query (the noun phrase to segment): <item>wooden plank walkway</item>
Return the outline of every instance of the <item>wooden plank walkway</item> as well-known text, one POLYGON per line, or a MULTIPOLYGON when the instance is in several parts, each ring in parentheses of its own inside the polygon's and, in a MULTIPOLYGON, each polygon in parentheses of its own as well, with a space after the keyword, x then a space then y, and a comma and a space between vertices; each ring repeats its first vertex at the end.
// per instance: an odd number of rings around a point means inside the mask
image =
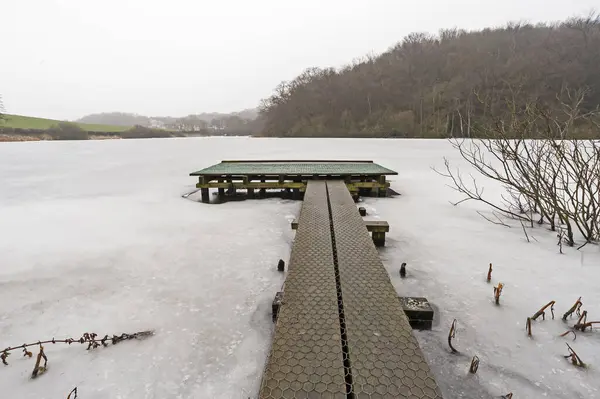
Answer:
POLYGON ((328 181, 309 181, 292 250, 282 303, 276 325, 271 351, 261 383, 260 398, 442 398, 440 391, 427 364, 372 240, 344 182, 340 180, 328 181))
POLYGON ((344 183, 340 181, 331 181, 327 183, 335 241, 335 250, 342 292, 350 368, 352 372, 353 392, 355 398, 385 397, 396 398, 441 398, 441 394, 426 362, 386 270, 381 261, 363 220, 358 213, 356 206, 344 183))
POLYGON ((318 393, 329 393, 322 398, 346 398, 346 394, 336 284, 333 263, 333 254, 330 230, 330 222, 325 181, 310 181, 307 187, 299 219, 299 225, 291 253, 284 290, 283 302, 278 314, 275 332, 267 367, 264 373, 260 394, 260 398, 319 398, 318 393))

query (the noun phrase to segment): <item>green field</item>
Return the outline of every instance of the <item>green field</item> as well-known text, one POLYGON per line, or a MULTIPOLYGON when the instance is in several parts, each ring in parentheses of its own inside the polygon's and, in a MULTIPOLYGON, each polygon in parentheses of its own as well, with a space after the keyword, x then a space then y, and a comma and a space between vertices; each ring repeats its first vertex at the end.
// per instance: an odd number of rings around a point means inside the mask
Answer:
MULTIPOLYGON (((4 120, 0 121, 0 127, 7 127, 29 129, 48 129, 54 125, 61 121, 49 119, 6 114, 4 120)), ((93 124, 75 123, 83 129, 89 132, 121 132, 130 129, 130 126, 123 126, 107 125, 93 124)))

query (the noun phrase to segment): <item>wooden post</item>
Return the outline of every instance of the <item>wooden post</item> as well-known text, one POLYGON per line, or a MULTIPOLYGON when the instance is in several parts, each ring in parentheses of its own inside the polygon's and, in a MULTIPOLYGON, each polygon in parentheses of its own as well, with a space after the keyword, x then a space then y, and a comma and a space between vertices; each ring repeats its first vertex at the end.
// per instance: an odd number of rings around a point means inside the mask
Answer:
POLYGON ((381 247, 385 246, 385 232, 379 232, 373 231, 372 236, 373 241, 376 247, 381 247))
MULTIPOLYGON (((260 197, 262 197, 266 196, 266 190, 265 188, 261 188, 260 191, 260 197)), ((265 179, 263 178, 259 181, 261 181, 261 183, 265 183, 265 179)))
POLYGON ((283 292, 277 292, 272 303, 272 316, 273 322, 276 322, 278 314, 279 311, 282 303, 283 296, 283 292))
POLYGON ((386 197, 387 195, 386 180, 386 176, 384 175, 382 176, 380 176, 378 180, 379 180, 380 185, 381 185, 378 191, 379 191, 379 197, 386 197))
POLYGON ((201 188, 201 201, 204 203, 208 203, 210 202, 209 193, 209 189, 207 188, 201 188))
POLYGON ((227 190, 227 194, 232 195, 236 194, 235 193, 235 189, 233 187, 232 183, 232 179, 228 177, 227 182, 229 186, 227 190))
MULTIPOLYGON (((218 197, 219 199, 223 199, 225 193, 225 189, 223 188, 218 188, 218 197)), ((218 179, 218 183, 222 183, 225 181, 222 179, 218 179)))

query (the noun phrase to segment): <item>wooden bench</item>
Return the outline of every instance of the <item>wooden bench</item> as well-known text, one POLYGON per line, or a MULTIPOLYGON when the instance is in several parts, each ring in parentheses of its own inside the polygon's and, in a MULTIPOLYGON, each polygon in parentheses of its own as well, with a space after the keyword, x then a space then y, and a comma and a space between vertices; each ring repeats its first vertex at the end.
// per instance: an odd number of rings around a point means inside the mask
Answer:
POLYGON ((385 236, 387 232, 389 232, 390 227, 388 221, 365 221, 365 223, 367 230, 372 233, 372 238, 374 243, 376 247, 381 247, 385 246, 385 236))

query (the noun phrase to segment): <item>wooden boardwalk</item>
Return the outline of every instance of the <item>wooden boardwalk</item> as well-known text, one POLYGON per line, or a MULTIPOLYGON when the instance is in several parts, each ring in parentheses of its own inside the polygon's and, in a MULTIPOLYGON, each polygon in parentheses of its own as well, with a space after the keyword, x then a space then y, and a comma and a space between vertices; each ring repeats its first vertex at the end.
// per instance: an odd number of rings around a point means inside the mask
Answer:
POLYGON ((272 346, 260 387, 260 398, 441 398, 441 393, 427 364, 376 249, 344 180, 312 181, 307 182, 304 201, 298 221, 298 227, 289 263, 282 304, 278 314, 272 346))

